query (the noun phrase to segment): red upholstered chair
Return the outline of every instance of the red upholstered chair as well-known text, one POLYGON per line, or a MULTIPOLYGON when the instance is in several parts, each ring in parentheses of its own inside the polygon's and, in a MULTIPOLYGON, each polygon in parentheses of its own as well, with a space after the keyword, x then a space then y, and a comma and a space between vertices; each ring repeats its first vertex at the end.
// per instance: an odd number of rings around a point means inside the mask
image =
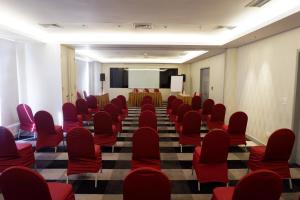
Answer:
POLYGON ((156 114, 153 112, 149 110, 148 110, 141 112, 141 113, 139 117, 139 128, 144 127, 150 127, 154 129, 155 130, 157 130, 157 121, 156 114))
POLYGON ((235 187, 219 187, 214 189, 213 193, 212 200, 255 200, 253 199, 262 200, 279 200, 282 192, 283 185, 279 175, 271 171, 267 170, 260 170, 250 173, 245 176, 239 181, 235 187))
POLYGON ((176 97, 176 96, 172 95, 168 97, 167 102, 167 114, 170 115, 171 113, 172 108, 171 110, 172 101, 177 98, 176 97))
POLYGON ((82 99, 78 99, 76 100, 76 104, 77 114, 78 114, 82 116, 82 120, 85 121, 91 121, 92 119, 92 114, 89 112, 88 105, 86 101, 87 100, 82 99))
POLYGON ((125 117, 128 116, 128 109, 126 99, 126 97, 122 95, 118 95, 117 98, 121 100, 122 104, 122 110, 123 114, 125 117))
POLYGON ((201 107, 201 102, 202 104, 201 97, 199 96, 193 96, 192 101, 192 109, 198 111, 200 111, 201 107))
POLYGON ((207 122, 207 126, 209 130, 216 129, 222 129, 224 124, 225 115, 226 109, 224 105, 222 104, 216 104, 213 108, 212 113, 207 122))
POLYGON ((71 185, 67 184, 54 182, 46 183, 45 179, 41 175, 34 171, 25 167, 11 167, 3 172, 0 177, 1 179, 0 185, 4 199, 9 200, 15 200, 19 199, 30 200, 75 200, 71 185))
POLYGON ((81 96, 80 92, 77 91, 77 99, 81 99, 82 98, 82 94, 81 96))
POLYGON ((35 114, 34 118, 36 126, 37 135, 36 150, 38 150, 45 147, 54 147, 56 152, 58 144, 63 141, 63 130, 61 126, 58 126, 54 125, 54 122, 52 117, 51 114, 45 111, 39 111, 35 114))
POLYGON ((67 136, 67 146, 68 158, 67 181, 68 182, 68 175, 87 173, 95 173, 95 187, 97 187, 97 179, 98 173, 102 167, 101 158, 101 151, 99 145, 94 145, 94 140, 92 135, 88 129, 82 128, 73 128, 67 136))
POLYGON ((229 134, 230 138, 230 145, 233 146, 238 145, 242 145, 240 144, 246 145, 246 130, 247 126, 248 118, 247 114, 243 112, 236 112, 230 116, 229 125, 224 125, 223 129, 229 134))
POLYGON ((82 127, 82 119, 81 115, 77 115, 77 111, 75 105, 74 105, 71 103, 64 103, 62 108, 63 112, 63 129, 65 132, 69 132, 72 128, 78 127, 82 127))
POLYGON ((115 98, 111 100, 111 103, 116 106, 116 107, 118 111, 119 116, 121 121, 124 120, 125 116, 122 109, 123 107, 123 105, 122 100, 118 99, 119 98, 115 98))
POLYGON ((132 140, 132 165, 131 169, 134 169, 142 167, 149 167, 157 169, 160 169, 160 156, 159 141, 159 137, 156 130, 153 129, 149 127, 142 127, 144 128, 139 128, 134 134, 132 140))
POLYGON ((122 124, 120 116, 119 118, 119 113, 118 109, 115 105, 110 103, 110 104, 105 105, 104 110, 105 111, 111 115, 114 126, 115 125, 117 132, 121 132, 122 130, 122 124))
POLYGON ((268 140, 267 146, 256 146, 251 148, 250 153, 248 164, 248 168, 253 171, 260 169, 266 169, 271 170, 279 174, 281 178, 285 178, 289 179, 290 188, 292 188, 291 176, 289 168, 288 161, 290 157, 295 139, 295 135, 292 130, 286 129, 279 129, 272 134, 268 140))
POLYGON ((141 108, 141 112, 148 110, 154 112, 155 113, 156 112, 155 107, 153 104, 144 104, 141 108))
POLYGON ((198 189, 200 192, 200 183, 215 182, 228 183, 228 172, 227 159, 230 143, 229 135, 222 130, 213 130, 206 135, 203 140, 202 147, 198 146, 195 149, 193 156, 193 167, 196 173, 198 182, 198 189))
POLYGON ((84 97, 86 100, 88 96, 85 90, 83 91, 84 97))
POLYGON ((160 90, 156 88, 155 87, 154 92, 160 92, 160 90))
POLYGON ((123 185, 123 200, 171 200, 171 187, 170 182, 167 176, 160 171, 152 168, 143 167, 138 169, 132 170, 125 178, 123 185))
POLYGON ((114 152, 114 145, 116 144, 117 138, 117 131, 115 125, 113 125, 113 123, 112 118, 110 114, 104 111, 99 111, 101 112, 96 113, 94 117, 94 143, 103 146, 111 146, 112 148, 112 152, 114 152))
POLYGON ((192 107, 190 105, 186 104, 181 104, 178 109, 178 114, 177 119, 175 123, 176 132, 179 133, 182 126, 183 116, 184 118, 185 113, 187 113, 187 112, 192 110, 192 107))
POLYGON ((179 138, 180 150, 182 153, 182 146, 185 145, 192 145, 196 146, 201 144, 200 130, 201 128, 201 115, 196 111, 188 111, 184 116, 182 123, 182 127, 179 132, 179 138))
POLYGON ((89 95, 86 99, 87 104, 89 112, 89 113, 93 113, 93 114, 100 111, 100 108, 98 107, 97 98, 95 96, 91 95, 89 95))
MULTIPOLYGON (((20 124, 18 135, 18 139, 22 131, 30 132, 34 133, 36 129, 35 126, 34 120, 33 118, 33 114, 31 109, 28 105, 24 104, 19 104, 16 109, 17 109, 17 112, 20 124)), ((34 136, 35 138, 35 133, 34 136)))
POLYGON ((215 104, 213 100, 212 99, 208 99, 204 101, 202 109, 200 111, 202 119, 202 121, 207 122, 207 121, 209 117, 212 113, 213 108, 215 104))
POLYGON ((29 143, 16 143, 12 134, 8 129, 4 127, 0 127, 0 173, 4 170, 10 167, 15 166, 20 166, 31 167, 35 162, 34 154, 33 152, 32 145, 29 143))
POLYGON ((146 87, 143 91, 143 92, 148 93, 149 93, 149 89, 147 88, 146 87))
POLYGON ((177 98, 173 100, 171 106, 171 112, 169 116, 170 120, 170 121, 175 123, 178 115, 178 109, 181 104, 183 104, 183 101, 181 99, 177 99, 177 98))
POLYGON ((144 96, 141 102, 141 106, 143 106, 145 104, 153 104, 153 101, 151 96, 144 96))

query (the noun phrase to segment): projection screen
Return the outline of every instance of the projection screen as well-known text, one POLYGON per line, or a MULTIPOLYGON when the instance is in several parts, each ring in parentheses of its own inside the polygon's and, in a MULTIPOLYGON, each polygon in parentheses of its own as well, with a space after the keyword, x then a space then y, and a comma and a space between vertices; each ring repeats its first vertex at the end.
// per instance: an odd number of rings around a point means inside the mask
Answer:
POLYGON ((128 87, 131 88, 159 88, 159 79, 160 73, 159 69, 137 69, 129 68, 128 71, 128 87))

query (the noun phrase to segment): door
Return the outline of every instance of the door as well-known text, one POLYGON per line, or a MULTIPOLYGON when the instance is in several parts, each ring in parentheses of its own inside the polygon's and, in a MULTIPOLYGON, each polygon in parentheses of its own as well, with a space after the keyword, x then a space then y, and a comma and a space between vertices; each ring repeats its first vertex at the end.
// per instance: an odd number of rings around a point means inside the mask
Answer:
POLYGON ((202 68, 204 69, 200 69, 200 91, 199 91, 202 97, 202 102, 203 102, 207 99, 209 98, 209 77, 210 73, 209 72, 209 68, 202 68))

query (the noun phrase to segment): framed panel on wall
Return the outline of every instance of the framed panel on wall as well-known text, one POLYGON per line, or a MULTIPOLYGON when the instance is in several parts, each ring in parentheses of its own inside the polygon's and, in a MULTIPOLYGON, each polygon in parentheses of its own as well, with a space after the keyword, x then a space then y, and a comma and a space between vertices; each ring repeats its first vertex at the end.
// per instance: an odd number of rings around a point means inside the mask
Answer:
POLYGON ((176 68, 161 68, 160 71, 160 80, 159 87, 162 88, 170 88, 171 84, 171 76, 175 76, 178 75, 178 69, 176 68))

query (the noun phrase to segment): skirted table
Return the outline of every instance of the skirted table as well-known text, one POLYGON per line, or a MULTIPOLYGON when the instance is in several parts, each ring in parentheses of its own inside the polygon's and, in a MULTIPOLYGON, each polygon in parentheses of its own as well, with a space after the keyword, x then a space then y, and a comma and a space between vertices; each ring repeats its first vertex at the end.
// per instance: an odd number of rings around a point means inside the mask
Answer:
POLYGON ((147 93, 141 92, 130 92, 129 95, 128 102, 129 106, 132 106, 139 107, 144 96, 151 96, 154 104, 156 106, 161 106, 162 104, 162 96, 160 92, 151 92, 147 93))
POLYGON ((99 104, 100 109, 103 109, 105 105, 107 105, 109 102, 109 97, 108 93, 106 93, 102 95, 96 95, 98 106, 99 104))
POLYGON ((184 103, 190 105, 192 104, 192 96, 188 95, 179 94, 181 95, 177 95, 177 98, 182 100, 183 102, 184 103))

